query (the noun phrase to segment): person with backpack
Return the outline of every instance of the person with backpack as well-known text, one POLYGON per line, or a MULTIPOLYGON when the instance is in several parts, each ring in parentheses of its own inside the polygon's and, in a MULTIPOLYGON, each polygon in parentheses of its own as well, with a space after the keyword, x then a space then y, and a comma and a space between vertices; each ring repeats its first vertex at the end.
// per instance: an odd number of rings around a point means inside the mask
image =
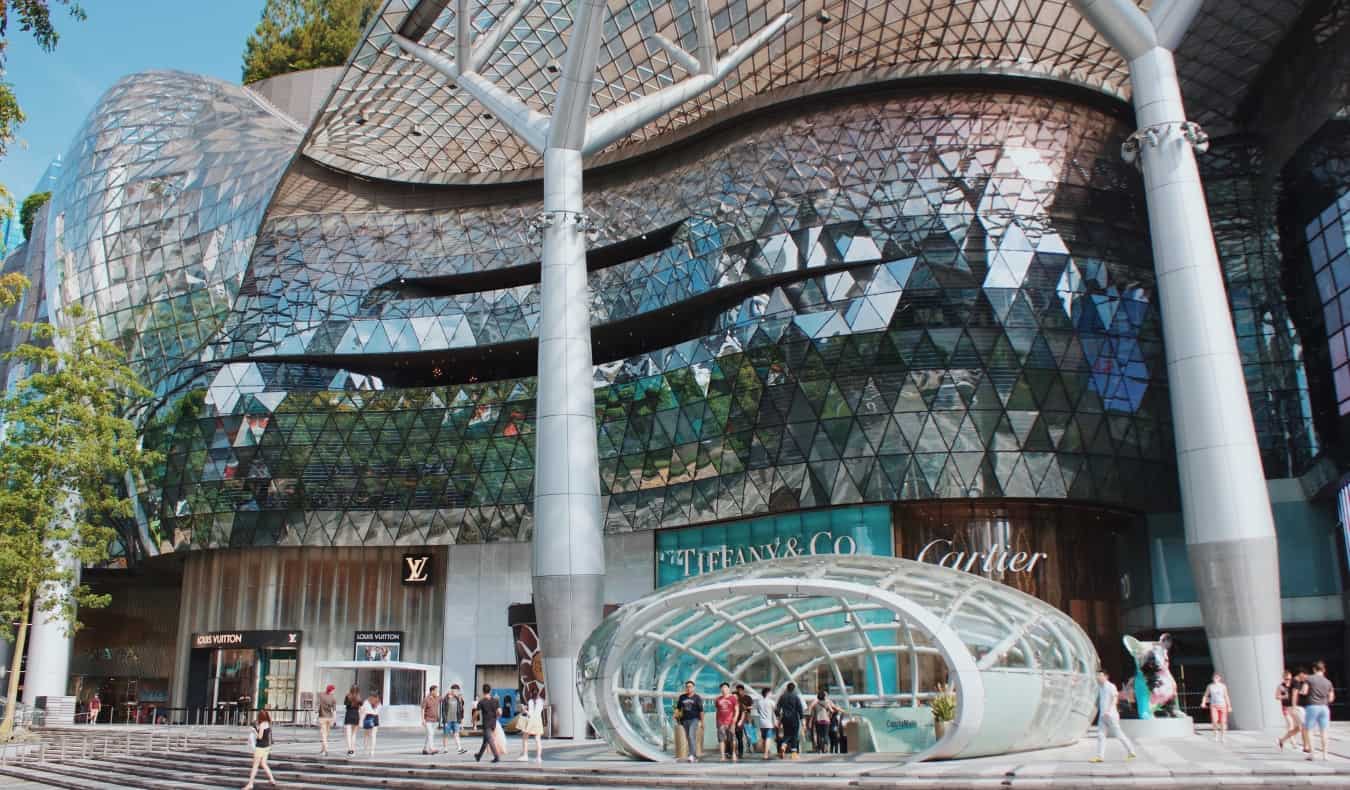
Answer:
POLYGON ((800 735, 806 712, 795 683, 790 682, 776 707, 776 713, 781 724, 780 753, 784 756, 790 755, 793 760, 799 759, 800 735))
POLYGON ((272 745, 272 728, 269 714, 266 709, 261 709, 254 724, 251 729, 250 736, 253 743, 253 753, 251 767, 248 781, 242 790, 252 790, 258 769, 262 768, 270 784, 276 786, 276 782, 268 764, 268 759, 272 745))
POLYGON ((839 709, 829 699, 826 691, 822 690, 818 692, 816 701, 812 703, 809 714, 813 724, 812 739, 813 750, 817 753, 824 753, 829 751, 830 737, 830 726, 833 714, 839 709))

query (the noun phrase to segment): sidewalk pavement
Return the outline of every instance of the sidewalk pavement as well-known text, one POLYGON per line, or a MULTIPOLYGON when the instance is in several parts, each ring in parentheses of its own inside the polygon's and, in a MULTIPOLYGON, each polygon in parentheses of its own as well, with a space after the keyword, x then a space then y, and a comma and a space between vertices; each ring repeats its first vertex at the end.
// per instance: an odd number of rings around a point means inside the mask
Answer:
MULTIPOLYGON (((1337 779, 1350 788, 1350 722, 1337 722, 1332 724, 1328 760, 1307 761, 1296 744, 1281 750, 1275 745, 1279 732, 1230 732, 1222 744, 1216 743, 1207 727, 1182 740, 1137 740, 1138 759, 1125 762, 1123 747, 1116 740, 1107 740, 1107 762, 1091 763, 1096 753, 1095 729, 1082 740, 1068 747, 979 758, 914 764, 897 761, 894 755, 874 754, 826 755, 804 754, 799 761, 765 760, 757 755, 734 764, 720 761, 711 749, 699 763, 646 763, 619 756, 601 742, 544 741, 544 767, 551 772, 569 770, 619 772, 635 776, 680 773, 709 776, 725 773, 740 776, 802 776, 871 778, 894 777, 944 779, 1077 776, 1146 779, 1213 777, 1217 783, 1230 784, 1244 777, 1299 777, 1337 779)), ((421 733, 407 730, 380 732, 374 762, 442 765, 473 764, 480 737, 463 738, 468 754, 445 753, 423 757, 421 733)), ((273 752, 276 757, 314 757, 318 751, 316 730, 281 728, 273 752)), ((506 763, 514 761, 521 751, 520 738, 509 736, 506 763)), ((330 741, 330 755, 345 760, 342 733, 330 741)), ((355 761, 368 760, 359 750, 355 761)), ((481 763, 486 770, 490 756, 481 763)))

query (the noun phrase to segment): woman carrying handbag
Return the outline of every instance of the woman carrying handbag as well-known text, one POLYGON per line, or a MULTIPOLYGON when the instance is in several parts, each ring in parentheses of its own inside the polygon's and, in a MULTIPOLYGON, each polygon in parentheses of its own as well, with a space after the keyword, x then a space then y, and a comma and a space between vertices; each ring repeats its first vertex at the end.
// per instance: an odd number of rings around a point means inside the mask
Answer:
POLYGON ((520 728, 522 739, 522 752, 519 761, 529 761, 529 742, 531 737, 535 738, 536 750, 536 762, 542 763, 542 744, 544 703, 535 688, 527 689, 527 698, 522 707, 521 715, 523 719, 520 728))
POLYGON ((267 711, 263 709, 258 711, 258 717, 250 731, 250 738, 253 748, 252 762, 248 781, 242 790, 252 790, 257 772, 261 765, 271 787, 278 786, 267 762, 272 744, 272 731, 270 717, 267 711))

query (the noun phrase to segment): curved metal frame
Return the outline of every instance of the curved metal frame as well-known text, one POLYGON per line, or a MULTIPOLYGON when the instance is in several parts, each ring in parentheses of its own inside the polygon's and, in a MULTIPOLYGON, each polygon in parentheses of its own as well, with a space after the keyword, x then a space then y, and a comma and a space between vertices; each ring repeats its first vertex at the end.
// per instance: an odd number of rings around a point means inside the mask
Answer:
MULTIPOLYGON (((897 593, 848 581, 778 577, 749 579, 736 579, 683 590, 659 598, 635 613, 626 612, 626 619, 612 638, 611 645, 626 645, 639 635, 652 639, 652 635, 638 633, 667 616, 734 595, 792 595, 869 601, 894 613, 907 633, 916 625, 930 637, 956 679, 957 716, 950 731, 933 746, 912 756, 911 760, 956 756, 969 744, 984 718, 984 688, 977 663, 956 632, 925 607, 897 593)), ((670 755, 651 746, 647 739, 636 732, 621 709, 619 682, 627 651, 612 648, 605 657, 598 676, 604 706, 624 748, 636 755, 652 761, 670 760, 670 755)), ((817 610, 804 614, 788 606, 781 607, 797 622, 850 609, 846 604, 837 610, 817 610)), ((819 644, 823 658, 835 664, 834 673, 842 686, 837 663, 818 633, 808 627, 809 638, 819 644)), ((665 643, 676 650, 676 654, 694 656, 707 666, 708 658, 671 639, 665 643)), ((877 651, 869 639, 863 638, 870 658, 877 662, 877 651)), ((738 681, 737 668, 725 667, 727 677, 738 681)), ((856 616, 847 630, 860 629, 856 616)), ((732 624, 722 620, 717 626, 732 624)))

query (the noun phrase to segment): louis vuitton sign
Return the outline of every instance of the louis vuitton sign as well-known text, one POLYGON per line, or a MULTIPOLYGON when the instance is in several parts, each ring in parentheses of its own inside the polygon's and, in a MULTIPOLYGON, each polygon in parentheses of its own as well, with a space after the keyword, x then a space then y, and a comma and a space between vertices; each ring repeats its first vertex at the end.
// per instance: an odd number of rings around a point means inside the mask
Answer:
POLYGON ((434 576, 434 555, 430 553, 418 553, 402 555, 401 574, 401 583, 406 586, 427 586, 433 584, 434 576))

